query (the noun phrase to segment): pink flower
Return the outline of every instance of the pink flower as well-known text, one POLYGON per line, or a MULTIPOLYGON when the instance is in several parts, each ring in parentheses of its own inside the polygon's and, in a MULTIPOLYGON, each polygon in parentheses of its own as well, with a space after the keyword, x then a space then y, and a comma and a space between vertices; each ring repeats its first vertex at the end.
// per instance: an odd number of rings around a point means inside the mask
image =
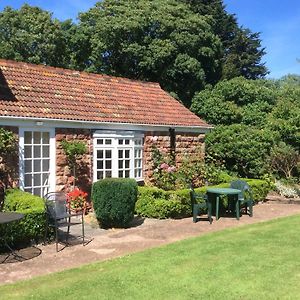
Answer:
POLYGON ((171 166, 167 168, 167 172, 170 173, 172 173, 176 171, 176 167, 175 166, 171 166))
POLYGON ((166 163, 162 163, 160 166, 161 169, 167 170, 169 167, 170 166, 166 163))
POLYGON ((155 143, 156 141, 157 143, 158 137, 157 136, 153 136, 152 138, 151 136, 151 141, 155 143))

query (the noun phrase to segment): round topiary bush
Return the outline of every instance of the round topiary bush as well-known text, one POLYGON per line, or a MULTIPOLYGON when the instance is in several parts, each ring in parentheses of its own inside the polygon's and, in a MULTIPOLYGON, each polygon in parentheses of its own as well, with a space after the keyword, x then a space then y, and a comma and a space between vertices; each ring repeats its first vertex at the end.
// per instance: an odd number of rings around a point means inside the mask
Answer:
POLYGON ((137 196, 138 186, 134 179, 122 178, 106 178, 94 183, 92 189, 92 198, 94 210, 97 218, 100 223, 101 227, 105 228, 114 227, 127 227, 132 220, 134 215, 135 204, 137 200, 137 196))

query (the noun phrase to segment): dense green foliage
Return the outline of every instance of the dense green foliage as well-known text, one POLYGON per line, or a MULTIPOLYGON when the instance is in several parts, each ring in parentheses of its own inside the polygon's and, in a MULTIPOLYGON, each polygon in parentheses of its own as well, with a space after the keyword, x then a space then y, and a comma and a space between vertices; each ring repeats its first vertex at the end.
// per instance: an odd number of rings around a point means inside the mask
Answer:
MULTIPOLYGON (((136 203, 135 210, 137 214, 146 217, 163 219, 168 218, 180 218, 192 215, 190 195, 189 189, 185 189, 172 191, 167 191, 154 187, 139 187, 138 199, 136 203)), ((267 194, 273 187, 268 181, 255 179, 245 179, 251 187, 254 202, 264 201, 267 194)), ((194 189, 198 193, 205 194, 207 187, 203 186, 203 187, 194 189)), ((229 187, 229 181, 221 184, 209 187, 229 187)))
POLYGON ((266 75, 266 69, 261 60, 264 50, 260 46, 259 34, 243 28, 238 25, 236 17, 226 11, 222 0, 213 1, 161 0, 148 1, 144 0, 127 0, 123 1, 105 0, 97 3, 88 12, 79 14, 79 23, 75 24, 68 20, 62 22, 52 18, 50 13, 39 8, 25 5, 18 10, 8 7, 0 14, 0 57, 5 58, 55 66, 60 66, 145 80, 158 81, 162 87, 189 106, 194 93, 203 89, 206 84, 214 84, 222 78, 231 78, 237 76, 243 76, 247 78, 258 78, 266 75))
MULTIPOLYGON (((247 80, 242 77, 220 82, 214 87, 209 87, 195 96, 191 107, 194 112, 212 124, 218 125, 206 138, 206 160, 214 159, 225 165, 228 170, 235 172, 241 176, 258 177, 272 171, 277 175, 287 177, 296 176, 299 159, 290 160, 294 166, 290 166, 292 173, 274 169, 274 152, 281 145, 285 145, 290 157, 296 157, 300 149, 300 93, 299 76, 292 75, 277 81, 257 80, 247 80), (269 158, 272 151, 273 158, 269 158)), ((281 155, 280 161, 276 161, 277 167, 286 163, 282 159, 288 157, 281 155)))
POLYGON ((248 80, 242 77, 239 77, 229 80, 220 81, 214 88, 209 88, 202 91, 195 96, 191 109, 193 111, 208 122, 215 125, 229 125, 239 123, 255 126, 260 128, 264 126, 267 115, 271 112, 276 100, 276 85, 265 80, 248 80))
MULTIPOLYGON (((299 215, 271 221, 224 230, 189 239, 107 261, 99 262, 73 269, 7 285, 1 286, 1 297, 6 300, 31 299, 55 300, 64 297, 68 299, 119 299, 121 294, 123 299, 186 299, 190 298, 205 299, 264 299, 268 300, 279 299, 296 299, 300 289, 299 274, 299 215), (95 287, 101 283, 101 289, 95 287)), ((199 224, 199 231, 203 224, 199 224)))
POLYGON ((21 61, 39 64, 45 64, 53 66, 66 66, 66 51, 67 43, 64 37, 60 22, 57 20, 53 20, 51 14, 37 7, 33 7, 25 4, 19 10, 15 10, 9 7, 5 8, 0 14, 0 48, 1 58, 11 59, 21 61))
MULTIPOLYGON (((20 243, 27 243, 33 240, 37 241, 43 237, 45 229, 45 223, 46 219, 45 212, 45 208, 43 199, 39 197, 26 192, 24 192, 18 189, 10 189, 6 191, 4 203, 3 211, 8 211, 18 212, 24 214, 24 218, 17 222, 9 223, 5 229, 8 241, 15 244, 20 243)), ((3 233, 3 228, 0 224, 1 232, 1 237, 3 233)))
POLYGON ((214 159, 224 163, 226 169, 236 173, 240 176, 253 178, 264 175, 268 170, 268 163, 267 159, 269 155, 272 146, 275 144, 276 140, 274 133, 268 130, 259 129, 243 125, 234 124, 229 126, 220 126, 214 129, 206 138, 206 158, 208 161, 213 158, 214 159))
POLYGON ((213 33, 212 26, 213 20, 209 17, 196 14, 187 5, 176 0, 156 0, 152 1, 142 0, 136 1, 130 0, 122 1, 106 0, 98 3, 86 13, 80 15, 80 26, 89 29, 90 33, 91 49, 89 70, 133 78, 155 81, 159 81, 163 88, 178 96, 183 102, 187 103, 196 91, 202 89, 205 83, 213 83, 220 78, 221 56, 221 43, 218 37, 213 33))
POLYGON ((132 220, 134 216, 134 210, 135 204, 137 200, 137 184, 134 179, 122 178, 106 178, 94 183, 92 189, 92 198, 93 206, 96 216, 99 221, 101 226, 105 228, 112 227, 127 227, 132 220))

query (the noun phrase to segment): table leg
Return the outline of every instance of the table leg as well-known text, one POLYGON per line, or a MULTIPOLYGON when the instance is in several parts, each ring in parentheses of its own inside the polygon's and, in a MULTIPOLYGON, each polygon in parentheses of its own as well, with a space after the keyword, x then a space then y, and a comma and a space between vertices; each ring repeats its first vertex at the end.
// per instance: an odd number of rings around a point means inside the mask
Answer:
POLYGON ((219 218, 219 195, 217 195, 216 198, 216 220, 220 219, 219 218))

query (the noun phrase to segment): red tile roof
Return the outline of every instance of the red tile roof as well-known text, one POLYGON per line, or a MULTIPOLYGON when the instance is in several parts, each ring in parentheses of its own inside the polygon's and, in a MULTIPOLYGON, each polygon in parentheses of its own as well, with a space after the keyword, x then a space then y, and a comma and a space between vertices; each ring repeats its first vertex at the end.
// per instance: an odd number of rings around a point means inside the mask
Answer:
POLYGON ((0 116, 8 116, 30 118, 39 118, 82 121, 124 123, 158 125, 191 126, 210 127, 206 123, 191 112, 167 93, 156 83, 136 81, 128 79, 64 69, 5 60, 0 60, 0 116))

